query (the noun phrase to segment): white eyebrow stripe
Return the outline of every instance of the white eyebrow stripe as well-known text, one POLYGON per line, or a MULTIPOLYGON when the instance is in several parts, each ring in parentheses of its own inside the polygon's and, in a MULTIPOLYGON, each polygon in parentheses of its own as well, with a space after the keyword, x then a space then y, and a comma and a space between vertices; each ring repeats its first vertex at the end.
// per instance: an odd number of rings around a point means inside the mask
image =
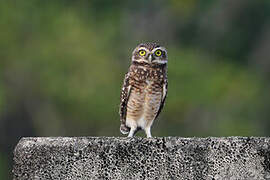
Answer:
POLYGON ((159 49, 160 50, 167 52, 166 51, 166 49, 162 47, 156 47, 158 48, 154 48, 151 52, 154 52, 159 49))
POLYGON ((143 50, 147 51, 148 52, 150 51, 144 47, 140 47, 138 50, 138 51, 143 50))

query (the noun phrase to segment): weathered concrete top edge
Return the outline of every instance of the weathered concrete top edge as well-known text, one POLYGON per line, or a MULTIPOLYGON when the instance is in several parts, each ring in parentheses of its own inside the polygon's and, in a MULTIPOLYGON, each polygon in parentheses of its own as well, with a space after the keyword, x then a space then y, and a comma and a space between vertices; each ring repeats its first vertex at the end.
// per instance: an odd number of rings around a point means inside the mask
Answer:
POLYGON ((124 141, 131 140, 143 140, 150 141, 163 139, 168 140, 184 140, 188 141, 199 140, 203 141, 205 140, 209 140, 209 139, 218 141, 219 140, 231 140, 229 141, 236 140, 236 141, 241 140, 254 139, 258 140, 265 139, 269 139, 270 141, 270 137, 249 136, 237 136, 217 137, 211 137, 213 136, 205 137, 183 137, 177 136, 157 137, 150 138, 138 137, 134 137, 130 138, 126 137, 118 137, 98 136, 89 136, 69 137, 61 137, 63 136, 57 137, 52 137, 54 136, 50 137, 22 137, 19 142, 19 143, 27 141, 36 141, 40 143, 42 142, 51 141, 62 141, 62 140, 66 141, 83 140, 99 140, 103 139, 110 140, 120 140, 124 141))
POLYGON ((22 137, 19 142, 20 143, 28 141, 35 141, 39 143, 42 143, 48 141, 48 142, 57 141, 69 141, 73 142, 75 140, 88 140, 86 141, 93 140, 99 140, 103 139, 110 140, 120 140, 125 141, 138 140, 142 140, 151 141, 164 139, 168 141, 169 140, 181 140, 190 141, 197 140, 195 141, 201 140, 199 141, 212 140, 219 141, 219 140, 223 141, 224 140, 228 140, 232 141, 235 140, 237 141, 242 140, 257 139, 255 140, 269 139, 270 141, 270 137, 264 137, 250 136, 244 137, 246 136, 238 136, 218 137, 180 137, 176 136, 158 137, 149 138, 139 137, 134 137, 130 138, 126 137, 118 137, 98 136, 89 136, 69 137, 65 137, 59 136, 61 137, 22 137))
POLYGON ((48 146, 73 146, 73 145, 78 143, 83 144, 87 144, 91 141, 101 141, 106 140, 108 143, 108 141, 112 143, 117 142, 130 143, 141 142, 139 143, 150 142, 162 141, 169 142, 174 142, 174 144, 177 144, 177 142, 194 142, 201 143, 205 144, 207 141, 224 142, 228 141, 229 142, 255 141, 257 143, 269 144, 270 146, 270 137, 243 137, 239 136, 219 137, 159 137, 151 138, 135 137, 131 138, 123 137, 96 137, 86 136, 84 137, 25 137, 21 138, 17 145, 15 149, 22 148, 33 147, 33 145, 37 145, 39 146, 43 145, 48 146))

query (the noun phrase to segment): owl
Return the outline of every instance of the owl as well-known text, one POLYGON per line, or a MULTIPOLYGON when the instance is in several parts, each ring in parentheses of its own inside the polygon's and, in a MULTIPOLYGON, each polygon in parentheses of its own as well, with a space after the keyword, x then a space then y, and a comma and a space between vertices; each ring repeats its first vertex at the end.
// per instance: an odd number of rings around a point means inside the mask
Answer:
POLYGON ((167 52, 165 48, 155 43, 142 43, 137 46, 134 50, 132 54, 132 59, 131 64, 128 71, 125 76, 121 93, 120 110, 119 108, 120 120, 121 123, 120 128, 120 132, 124 134, 128 134, 128 137, 133 137, 138 130, 144 130, 147 137, 151 137, 151 127, 154 121, 159 115, 164 105, 167 94, 168 81, 167 80, 167 52))

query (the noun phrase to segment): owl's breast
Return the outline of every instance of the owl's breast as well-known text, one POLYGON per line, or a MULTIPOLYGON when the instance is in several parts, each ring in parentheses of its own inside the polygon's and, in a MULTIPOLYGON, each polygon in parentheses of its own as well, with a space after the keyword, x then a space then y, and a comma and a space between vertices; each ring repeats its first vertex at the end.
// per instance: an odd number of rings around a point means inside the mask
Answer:
POLYGON ((146 82, 140 84, 140 85, 132 87, 127 107, 127 119, 131 119, 137 122, 137 125, 142 128, 143 128, 152 124, 152 122, 156 116, 160 106, 162 97, 162 89, 160 86, 149 80, 144 81, 146 82))
POLYGON ((142 127, 142 128, 151 124, 154 119, 155 118, 160 106, 162 97, 162 88, 161 81, 151 78, 146 72, 146 76, 142 78, 134 77, 131 81, 132 88, 129 99, 127 107, 127 117, 128 119, 132 119, 138 122, 138 126, 142 127))
POLYGON ((136 67, 131 67, 130 72, 130 78, 129 83, 132 87, 129 98, 127 106, 127 118, 132 119, 136 121, 140 121, 139 125, 143 126, 151 122, 155 118, 160 106, 162 98, 162 94, 164 79, 165 78, 163 69, 155 68, 140 67, 136 67))

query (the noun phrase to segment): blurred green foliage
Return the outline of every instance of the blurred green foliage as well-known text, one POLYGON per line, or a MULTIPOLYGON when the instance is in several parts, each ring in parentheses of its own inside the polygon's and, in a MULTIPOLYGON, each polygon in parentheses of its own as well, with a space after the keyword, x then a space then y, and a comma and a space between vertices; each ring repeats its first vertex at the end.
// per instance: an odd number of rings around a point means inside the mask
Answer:
POLYGON ((8 160, 8 159, 4 153, 0 153, 0 179, 7 179, 8 175, 10 175, 10 173, 7 168, 8 160))
POLYGON ((158 136, 269 136, 269 68, 269 53, 267 49, 270 42, 269 26, 270 4, 268 0, 256 1, 251 0, 241 1, 186 0, 182 1, 173 0, 125 1, 94 0, 90 1, 46 1, 30 0, 24 1, 13 0, 9 1, 0 1, 0 142, 0 179, 5 179, 10 174, 12 154, 12 150, 22 136, 120 136, 118 109, 121 85, 129 65, 132 51, 137 44, 147 41, 159 42, 168 49, 169 61, 168 71, 169 81, 168 97, 162 114, 154 124, 152 134, 158 136))

